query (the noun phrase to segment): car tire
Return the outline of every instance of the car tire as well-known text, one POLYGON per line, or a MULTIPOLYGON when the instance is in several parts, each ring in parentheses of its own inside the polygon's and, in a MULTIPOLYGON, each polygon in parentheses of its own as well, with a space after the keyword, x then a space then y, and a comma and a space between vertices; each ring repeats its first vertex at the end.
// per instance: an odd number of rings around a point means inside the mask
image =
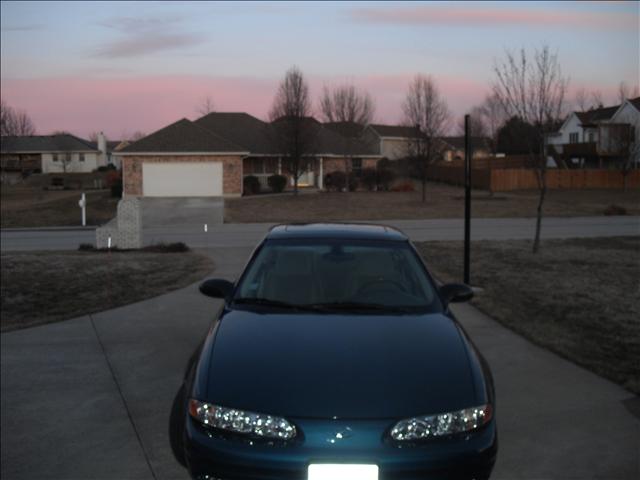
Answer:
POLYGON ((172 451, 175 458, 183 467, 187 467, 184 446, 185 417, 186 413, 185 408, 185 388, 183 384, 177 393, 174 399, 170 415, 169 428, 169 438, 172 451))

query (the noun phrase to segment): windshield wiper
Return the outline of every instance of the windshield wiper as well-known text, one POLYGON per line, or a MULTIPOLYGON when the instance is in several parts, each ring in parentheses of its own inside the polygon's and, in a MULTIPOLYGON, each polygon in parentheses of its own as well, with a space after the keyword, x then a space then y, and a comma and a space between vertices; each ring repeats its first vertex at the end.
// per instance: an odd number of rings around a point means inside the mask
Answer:
POLYGON ((342 310, 345 311, 363 311, 361 310, 372 311, 399 312, 406 313, 412 311, 410 308, 400 306, 396 306, 373 303, 351 302, 333 302, 329 303, 313 304, 314 307, 327 310, 338 311, 342 310))
POLYGON ((242 297, 234 299, 234 303, 241 304, 274 307, 284 309, 303 311, 322 311, 321 307, 313 305, 305 305, 293 304, 277 300, 259 297, 242 297))

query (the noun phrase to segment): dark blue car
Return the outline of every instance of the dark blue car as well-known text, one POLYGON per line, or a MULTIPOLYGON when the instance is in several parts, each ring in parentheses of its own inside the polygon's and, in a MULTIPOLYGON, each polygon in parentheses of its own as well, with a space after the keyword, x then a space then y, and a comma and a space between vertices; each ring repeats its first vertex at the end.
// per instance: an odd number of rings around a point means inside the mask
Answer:
POLYGON ((203 294, 224 299, 224 304, 204 341, 191 360, 172 409, 170 432, 174 454, 195 479, 250 480, 339 480, 488 479, 497 454, 494 388, 487 364, 450 311, 447 304, 470 299, 473 292, 464 284, 437 286, 405 234, 385 226, 351 224, 316 224, 275 226, 254 253, 237 283, 211 279, 200 285, 203 294))

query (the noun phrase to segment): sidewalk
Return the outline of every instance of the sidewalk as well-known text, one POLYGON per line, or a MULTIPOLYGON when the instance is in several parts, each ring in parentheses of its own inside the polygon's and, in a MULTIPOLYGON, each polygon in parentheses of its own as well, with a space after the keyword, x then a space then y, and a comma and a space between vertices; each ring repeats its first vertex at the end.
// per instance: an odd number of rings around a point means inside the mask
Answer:
MULTIPOLYGON (((2 393, 1 442, 1 475, 5 480, 40 479, 187 479, 186 472, 173 460, 168 441, 168 417, 173 397, 178 388, 188 358, 209 327, 220 302, 200 295, 195 284, 176 292, 95 315, 1 335, 1 383, 2 393)), ((494 480, 579 479, 634 480, 640 477, 640 422, 621 402, 639 399, 616 385, 526 341, 468 305, 458 305, 455 313, 492 366, 497 390, 497 411, 500 445, 494 480)), ((233 279, 242 268, 252 248, 218 248, 205 251, 216 261, 216 276, 233 279)))

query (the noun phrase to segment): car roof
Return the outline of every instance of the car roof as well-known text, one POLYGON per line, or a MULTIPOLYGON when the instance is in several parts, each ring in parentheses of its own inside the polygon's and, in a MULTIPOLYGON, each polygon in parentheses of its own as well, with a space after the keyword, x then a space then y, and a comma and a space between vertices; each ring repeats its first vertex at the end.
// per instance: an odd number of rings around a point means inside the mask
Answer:
POLYGON ((283 224, 272 227, 267 235, 266 239, 346 239, 369 240, 400 241, 408 241, 408 237, 398 229, 388 226, 375 224, 355 223, 311 223, 307 224, 283 224))

